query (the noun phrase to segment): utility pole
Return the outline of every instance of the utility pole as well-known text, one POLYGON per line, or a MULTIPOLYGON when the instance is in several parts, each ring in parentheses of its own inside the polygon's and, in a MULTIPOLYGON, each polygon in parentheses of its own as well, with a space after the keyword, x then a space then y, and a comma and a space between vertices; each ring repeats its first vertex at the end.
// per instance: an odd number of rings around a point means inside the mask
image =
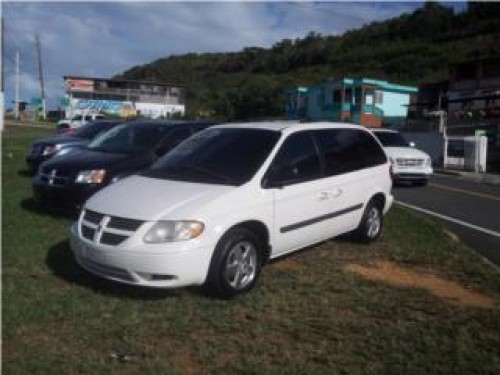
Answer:
POLYGON ((1 54, 0 59, 0 68, 1 72, 0 77, 0 116, 0 132, 3 131, 4 119, 4 68, 3 57, 5 56, 4 51, 4 33, 5 35, 4 29, 3 6, 3 2, 0 2, 0 17, 1 21, 0 30, 1 35, 0 38, 0 44, 1 42, 0 50, 1 54))
MULTIPOLYGON (((5 32, 4 27, 4 23, 3 12, 2 14, 3 9, 0 9, 1 23, 1 57, 5 56, 4 51, 4 38, 5 32)), ((1 69, 1 78, 0 76, 1 84, 1 91, 3 94, 4 90, 4 66, 3 59, 0 59, 1 69)), ((1 7, 3 5, 1 4, 0 4, 1 7)))
POLYGON ((42 63, 41 52, 40 39, 38 35, 36 35, 35 38, 35 42, 37 50, 38 62, 39 73, 40 87, 41 100, 42 108, 42 116, 44 120, 46 119, 45 102, 45 98, 44 83, 43 78, 42 63))
POLYGON ((20 50, 16 51, 16 63, 15 84, 15 119, 19 121, 20 109, 19 111, 20 103, 19 87, 20 81, 20 62, 19 51, 20 50))

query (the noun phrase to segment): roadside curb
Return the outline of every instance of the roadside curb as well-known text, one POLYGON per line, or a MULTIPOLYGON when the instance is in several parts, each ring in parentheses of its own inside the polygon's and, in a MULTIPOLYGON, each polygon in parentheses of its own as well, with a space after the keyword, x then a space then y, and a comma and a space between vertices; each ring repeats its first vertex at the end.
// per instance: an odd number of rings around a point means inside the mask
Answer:
POLYGON ((434 169, 434 173, 439 174, 447 175, 458 176, 462 176, 462 173, 458 171, 449 170, 439 169, 434 169))
POLYGON ((500 186, 500 175, 495 174, 481 173, 470 172, 464 171, 460 171, 444 170, 438 169, 440 170, 434 170, 435 174, 454 176, 464 179, 486 184, 500 186))

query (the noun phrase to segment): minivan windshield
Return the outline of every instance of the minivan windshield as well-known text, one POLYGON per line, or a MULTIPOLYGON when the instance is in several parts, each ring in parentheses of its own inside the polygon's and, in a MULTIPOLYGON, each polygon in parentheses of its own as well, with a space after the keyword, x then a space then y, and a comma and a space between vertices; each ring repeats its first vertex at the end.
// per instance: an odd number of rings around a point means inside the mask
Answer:
POLYGON ((148 169, 140 174, 149 177, 174 180, 231 185, 237 186, 249 181, 266 159, 280 137, 280 133, 272 130, 244 128, 211 128, 200 132, 187 139, 162 158, 157 161, 148 169))
POLYGON ((406 147, 410 146, 408 144, 401 134, 396 132, 391 132, 373 131, 373 134, 377 137, 384 147, 406 147))
POLYGON ((137 124, 133 125, 121 124, 100 135, 90 143, 87 147, 92 150, 98 151, 124 153, 132 153, 143 152, 151 149, 160 142, 165 133, 165 126, 157 124, 137 124))

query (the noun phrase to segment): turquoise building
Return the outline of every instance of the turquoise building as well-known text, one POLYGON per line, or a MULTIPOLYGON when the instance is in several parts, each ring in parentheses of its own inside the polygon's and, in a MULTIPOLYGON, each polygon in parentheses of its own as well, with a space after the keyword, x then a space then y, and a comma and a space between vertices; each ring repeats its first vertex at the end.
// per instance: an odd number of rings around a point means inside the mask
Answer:
POLYGON ((402 122, 406 119, 410 102, 410 97, 418 92, 418 88, 390 83, 386 81, 364 78, 360 79, 344 78, 337 80, 329 81, 310 87, 298 87, 286 90, 286 116, 290 119, 305 119, 313 121, 323 120, 336 121, 345 121, 375 127, 385 124, 394 124, 402 122))

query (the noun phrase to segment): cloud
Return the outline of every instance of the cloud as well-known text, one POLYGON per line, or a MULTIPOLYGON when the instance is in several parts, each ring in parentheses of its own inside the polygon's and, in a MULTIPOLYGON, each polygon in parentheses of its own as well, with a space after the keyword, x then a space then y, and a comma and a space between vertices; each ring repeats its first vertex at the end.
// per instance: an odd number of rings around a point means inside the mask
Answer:
MULTIPOLYGON (((228 2, 206 3, 180 2, 145 3, 140 2, 110 3, 40 3, 4 3, 4 16, 6 20, 6 54, 12 56, 17 48, 21 51, 22 91, 25 100, 38 95, 37 81, 38 71, 34 35, 39 33, 42 43, 42 54, 47 96, 51 106, 57 105, 62 94, 62 75, 73 75, 106 77, 118 74, 131 67, 173 54, 238 51, 249 46, 269 47, 285 38, 293 39, 303 37, 310 31, 326 34, 337 34, 373 21, 381 20, 414 10, 420 3, 368 3, 328 2, 324 3, 244 2, 228 2)), ((13 78, 6 79, 6 92, 8 99, 14 95, 13 78)), ((13 70, 11 61, 6 61, 9 71, 13 70)))

